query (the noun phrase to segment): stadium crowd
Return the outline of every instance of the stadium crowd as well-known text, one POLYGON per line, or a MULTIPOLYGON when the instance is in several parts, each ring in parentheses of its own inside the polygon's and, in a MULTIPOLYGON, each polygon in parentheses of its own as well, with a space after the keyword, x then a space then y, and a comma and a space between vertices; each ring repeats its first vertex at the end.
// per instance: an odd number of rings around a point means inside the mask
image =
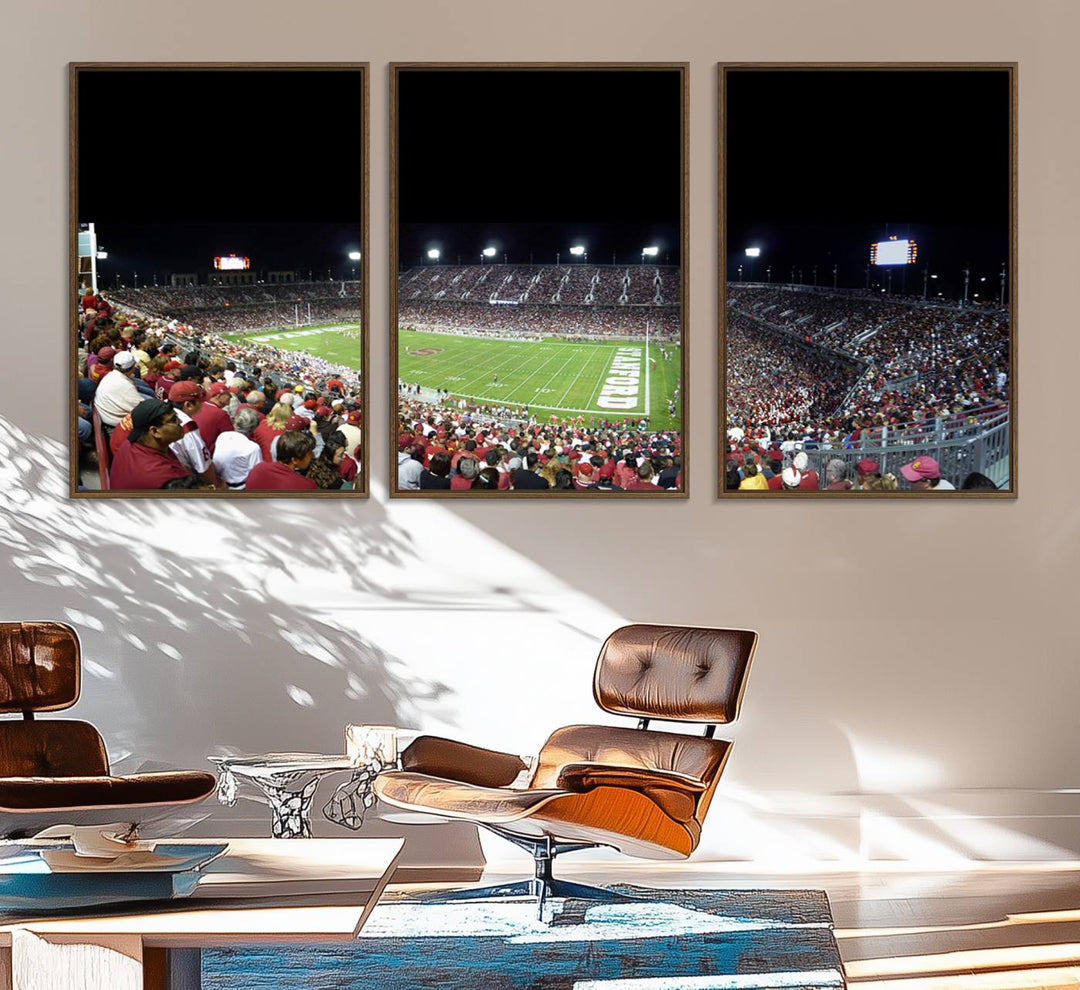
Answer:
MULTIPOLYGON (((800 471, 792 460, 797 451, 823 451, 822 469, 829 467, 828 450, 871 450, 899 436, 903 443, 949 439, 976 423, 1009 409, 1009 318, 1007 310, 946 307, 910 299, 892 300, 757 286, 728 286, 727 347, 726 387, 728 444, 727 487, 784 489, 782 474, 788 467, 800 474, 798 487, 831 488, 834 482, 850 482, 850 487, 861 488, 857 479, 845 475, 828 480, 824 471, 800 471), (749 456, 758 468, 748 485, 745 459, 749 456)), ((834 475, 847 461, 835 457, 834 475)), ((902 475, 913 488, 923 480, 902 475)), ((929 462, 940 472, 936 460, 923 458, 923 470, 929 462)), ((945 479, 933 488, 954 487, 945 479)))
POLYGON ((429 302, 405 304, 399 308, 398 324, 401 329, 444 332, 448 329, 465 330, 482 335, 494 332, 537 336, 644 337, 646 333, 657 339, 679 341, 680 311, 677 307, 637 308, 560 306, 504 305, 429 302))
POLYGON ((196 325, 202 330, 215 333, 234 333, 273 327, 294 326, 298 320, 308 322, 361 321, 360 283, 356 281, 319 282, 267 283, 230 286, 211 285, 127 287, 113 291, 109 297, 130 311, 196 325))
POLYGON ((109 487, 116 490, 191 489, 266 491, 349 490, 357 485, 361 461, 361 389, 356 372, 300 352, 230 341, 175 319, 150 319, 118 306, 103 293, 84 292, 78 307, 78 433, 84 461, 104 458, 109 487))
POLYGON ((549 423, 523 422, 510 418, 512 410, 487 406, 450 407, 413 398, 406 389, 399 397, 397 486, 402 491, 644 491, 680 490, 682 485, 682 452, 679 434, 650 432, 643 421, 603 421, 586 424, 583 417, 571 420, 553 418, 549 423))
POLYGON ((643 306, 655 305, 678 306, 681 300, 681 269, 677 266, 637 265, 487 265, 424 265, 405 271, 399 278, 399 302, 490 302, 577 305, 589 304, 643 306))

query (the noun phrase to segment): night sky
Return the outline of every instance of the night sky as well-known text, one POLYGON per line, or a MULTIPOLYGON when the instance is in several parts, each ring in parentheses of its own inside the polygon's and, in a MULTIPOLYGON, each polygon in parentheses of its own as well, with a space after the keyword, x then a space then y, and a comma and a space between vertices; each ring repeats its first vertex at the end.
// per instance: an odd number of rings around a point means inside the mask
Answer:
POLYGON ((441 70, 401 69, 398 76, 398 134, 400 267, 418 264, 431 246, 441 249, 443 262, 476 262, 483 247, 492 246, 511 263, 555 263, 557 251, 565 264, 571 244, 586 245, 589 263, 640 262, 642 246, 659 246, 658 262, 680 263, 682 78, 679 70, 441 70))
POLYGON ((170 272, 208 271, 214 255, 231 252, 249 255, 257 270, 296 268, 323 278, 328 267, 339 278, 353 266, 344 255, 360 248, 362 209, 362 75, 358 70, 171 71, 95 70, 80 72, 78 83, 78 221, 93 221, 109 258, 101 265, 104 285, 111 286, 117 273, 130 285, 132 272, 139 271, 141 285, 170 272))
MULTIPOLYGON (((865 287, 870 243, 893 234, 919 242, 917 264, 893 268, 893 291, 922 295, 924 267, 938 276, 929 290, 954 297, 961 291, 963 266, 971 264, 973 292, 985 284, 996 299, 1000 269, 1008 259, 1009 165, 1008 74, 1004 71, 819 71, 731 70, 727 72, 727 276, 737 282, 739 263, 745 280, 752 276, 744 248, 759 245, 763 253, 753 263, 753 277, 763 281, 770 266, 772 282, 791 280, 791 266, 802 267, 801 281, 811 285, 816 264, 818 285, 832 285, 834 263, 839 286, 865 287)), ((871 269, 871 284, 885 284, 885 268, 871 269)))

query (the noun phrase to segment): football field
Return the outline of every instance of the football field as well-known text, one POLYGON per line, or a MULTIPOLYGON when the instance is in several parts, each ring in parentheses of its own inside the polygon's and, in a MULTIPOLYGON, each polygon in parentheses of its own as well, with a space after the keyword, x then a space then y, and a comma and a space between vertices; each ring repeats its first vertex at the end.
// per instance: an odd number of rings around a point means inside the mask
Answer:
POLYGON ((361 369, 362 341, 358 334, 360 330, 360 322, 314 324, 307 326, 268 329, 225 335, 227 339, 265 344, 288 350, 308 353, 334 363, 357 370, 361 369))
POLYGON ((540 342, 489 339, 401 330, 398 339, 398 369, 400 382, 432 389, 446 389, 453 397, 513 406, 526 406, 541 419, 553 414, 566 418, 613 419, 648 417, 653 430, 681 429, 680 408, 671 416, 668 405, 681 373, 681 347, 664 344, 669 357, 665 358, 658 345, 641 341, 574 343, 548 338, 540 342))

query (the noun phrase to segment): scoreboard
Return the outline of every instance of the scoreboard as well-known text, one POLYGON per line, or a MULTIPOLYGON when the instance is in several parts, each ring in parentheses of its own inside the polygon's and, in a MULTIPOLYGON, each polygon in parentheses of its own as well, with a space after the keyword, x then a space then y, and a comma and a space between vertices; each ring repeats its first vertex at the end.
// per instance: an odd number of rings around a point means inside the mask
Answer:
POLYGON ((886 240, 872 243, 870 247, 870 266, 884 266, 914 264, 917 259, 917 244, 914 239, 899 240, 895 236, 886 240))
POLYGON ((214 270, 225 271, 241 271, 250 269, 250 259, 246 256, 238 256, 234 254, 215 256, 213 260, 214 270))

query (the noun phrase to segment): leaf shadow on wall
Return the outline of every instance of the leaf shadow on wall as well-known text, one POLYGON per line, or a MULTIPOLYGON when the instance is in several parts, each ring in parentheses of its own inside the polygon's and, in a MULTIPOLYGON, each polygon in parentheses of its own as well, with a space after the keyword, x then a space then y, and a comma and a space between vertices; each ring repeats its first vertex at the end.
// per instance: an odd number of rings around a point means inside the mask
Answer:
POLYGON ((341 752, 343 726, 350 722, 405 723, 418 702, 451 701, 452 690, 439 680, 409 676, 406 664, 319 612, 318 596, 305 593, 305 577, 314 575, 360 597, 408 607, 408 593, 379 586, 364 575, 373 560, 405 571, 422 563, 408 533, 391 523, 375 500, 329 503, 203 500, 70 500, 66 490, 66 449, 57 441, 31 435, 0 417, 0 579, 3 619, 58 619, 76 626, 83 643, 83 697, 72 715, 97 723, 115 765, 128 758, 197 766, 211 753, 320 748, 327 752, 341 752))

